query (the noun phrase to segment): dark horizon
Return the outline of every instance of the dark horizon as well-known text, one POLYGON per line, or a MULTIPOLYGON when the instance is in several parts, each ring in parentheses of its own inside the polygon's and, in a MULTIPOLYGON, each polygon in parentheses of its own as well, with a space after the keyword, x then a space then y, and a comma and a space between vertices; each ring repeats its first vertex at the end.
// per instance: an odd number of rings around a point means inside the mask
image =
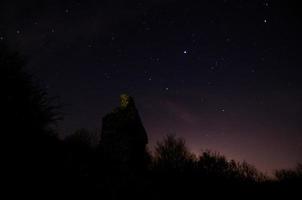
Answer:
POLYGON ((302 98, 301 37, 302 33, 300 5, 296 2, 261 0, 253 1, 211 0, 201 2, 169 0, 165 1, 134 0, 126 3, 120 0, 110 1, 59 0, 38 2, 34 0, 23 2, 12 0, 5 0, 0 2, 0 38, 27 58, 28 62, 27 67, 42 83, 48 90, 51 96, 59 96, 64 106, 65 119, 58 124, 58 132, 65 137, 80 128, 96 129, 102 127, 101 118, 118 105, 118 96, 122 93, 128 93, 134 97, 144 125, 149 136, 149 145, 153 145, 167 134, 172 133, 184 138, 192 151, 198 153, 202 149, 209 149, 220 152, 229 158, 240 161, 245 160, 270 175, 273 169, 293 168, 298 162, 302 162, 302 98))

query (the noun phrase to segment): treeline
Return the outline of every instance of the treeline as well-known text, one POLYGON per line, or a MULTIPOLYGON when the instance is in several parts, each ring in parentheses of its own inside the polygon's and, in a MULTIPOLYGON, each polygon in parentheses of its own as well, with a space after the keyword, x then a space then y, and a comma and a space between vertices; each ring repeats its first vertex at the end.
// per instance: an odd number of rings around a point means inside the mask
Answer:
POLYGON ((88 198, 94 196, 105 199, 188 199, 197 196, 202 197, 206 195, 219 196, 246 194, 254 195, 258 192, 265 192, 272 194, 289 191, 300 191, 294 189, 301 185, 302 175, 302 165, 300 164, 294 170, 280 170, 275 173, 275 178, 270 178, 260 172, 254 167, 245 162, 239 162, 232 160, 228 160, 221 154, 209 151, 202 152, 198 157, 188 150, 183 139, 169 135, 155 145, 154 150, 145 152, 145 166, 140 170, 121 171, 114 168, 114 164, 105 159, 101 146, 98 132, 93 132, 83 129, 79 130, 62 140, 58 138, 56 130, 56 122, 62 118, 59 105, 56 100, 49 98, 47 92, 23 69, 26 63, 22 57, 16 53, 9 50, 4 44, 0 44, 0 86, 1 92, 2 136, 1 145, 4 149, 2 177, 10 194, 41 194, 42 199, 50 195, 57 195, 62 192, 70 196, 88 198))
MULTIPOLYGON (((95 137, 96 133, 92 131, 92 135, 88 130, 82 129, 65 138, 64 142, 70 145, 73 144, 77 151, 82 147, 86 146, 86 156, 80 156, 79 152, 75 151, 73 153, 74 158, 81 167, 78 168, 83 169, 92 150, 97 155, 94 159, 99 161, 97 169, 99 173, 95 173, 102 177, 97 180, 107 177, 103 180, 107 180, 110 186, 115 185, 111 181, 116 181, 121 188, 127 190, 120 193, 119 189, 115 193, 125 195, 127 191, 133 191, 137 186, 139 191, 151 195, 152 199, 160 199, 164 196, 168 198, 186 198, 189 196, 193 197, 200 192, 219 196, 226 193, 237 195, 251 193, 251 195, 261 192, 266 192, 272 195, 280 193, 283 194, 289 191, 299 192, 298 188, 302 183, 302 165, 299 163, 295 169, 284 169, 275 171, 273 177, 266 175, 259 171, 253 166, 244 161, 240 162, 233 160, 229 160, 222 154, 208 150, 203 152, 198 156, 188 150, 184 139, 176 137, 175 135, 167 135, 162 140, 157 142, 153 150, 146 152, 147 167, 143 173, 125 174, 121 174, 118 172, 111 172, 110 169, 104 169, 108 164, 102 162, 102 154, 97 145, 92 147, 90 140, 95 137), (134 185, 130 184, 132 188, 128 188, 130 179, 134 185)), ((86 168, 87 171, 78 172, 78 174, 89 174, 90 169, 86 168)), ((77 166, 72 163, 71 167, 77 166)))

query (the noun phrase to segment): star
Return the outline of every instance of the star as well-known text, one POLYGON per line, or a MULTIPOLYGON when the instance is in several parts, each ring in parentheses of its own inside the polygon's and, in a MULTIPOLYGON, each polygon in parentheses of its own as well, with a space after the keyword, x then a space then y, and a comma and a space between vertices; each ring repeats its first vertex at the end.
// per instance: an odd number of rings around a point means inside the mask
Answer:
POLYGON ((186 54, 189 52, 186 50, 185 49, 183 53, 186 54))
POLYGON ((111 77, 109 73, 105 72, 104 75, 106 79, 110 79, 111 77))
POLYGON ((223 107, 219 107, 215 110, 218 112, 225 112, 225 109, 223 107))
POLYGON ((267 19, 264 19, 264 23, 267 23, 268 22, 267 19))

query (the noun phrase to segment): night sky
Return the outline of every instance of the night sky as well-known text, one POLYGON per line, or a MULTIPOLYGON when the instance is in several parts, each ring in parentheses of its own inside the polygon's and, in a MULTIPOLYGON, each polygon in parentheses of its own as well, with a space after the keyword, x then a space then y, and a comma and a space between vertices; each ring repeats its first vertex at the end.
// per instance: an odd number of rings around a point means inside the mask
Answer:
POLYGON ((302 50, 301 6, 293 1, 259 0, 207 0, 203 1, 191 0, 123 0, 67 0, 29 0, 25 1, 9 0, 0 0, 0 40, 5 40, 13 49, 17 50, 27 58, 29 70, 39 78, 52 96, 59 96, 64 106, 65 119, 58 124, 59 133, 64 136, 79 128, 101 128, 101 118, 119 104, 120 93, 128 93, 133 96, 148 134, 151 145, 168 133, 173 133, 184 138, 192 151, 199 152, 203 149, 211 149, 220 152, 230 158, 245 160, 266 172, 271 172, 272 169, 294 167, 296 163, 302 161, 302 50))

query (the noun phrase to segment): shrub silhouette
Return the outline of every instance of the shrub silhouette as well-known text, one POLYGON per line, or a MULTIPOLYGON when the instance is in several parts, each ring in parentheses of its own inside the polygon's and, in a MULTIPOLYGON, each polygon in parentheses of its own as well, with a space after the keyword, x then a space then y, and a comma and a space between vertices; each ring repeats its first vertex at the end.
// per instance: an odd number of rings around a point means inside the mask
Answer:
POLYGON ((91 131, 87 129, 83 128, 76 130, 73 134, 69 135, 64 138, 65 143, 76 146, 81 146, 84 148, 90 148, 94 147, 99 139, 99 134, 97 130, 95 131, 91 131))
POLYGON ((198 161, 198 168, 199 172, 202 176, 207 178, 212 181, 216 181, 230 183, 238 183, 242 184, 247 183, 260 183, 265 181, 267 177, 259 171, 253 166, 244 161, 245 162, 237 162, 233 160, 227 160, 226 157, 216 152, 212 152, 209 150, 203 152, 198 161))
POLYGON ((77 130, 71 135, 65 137, 64 142, 66 155, 65 164, 64 166, 68 175, 72 179, 76 178, 81 179, 87 179, 92 182, 93 175, 97 177, 96 168, 100 166, 98 162, 103 158, 99 155, 97 155, 97 151, 94 145, 94 141, 97 137, 96 135, 96 131, 91 131, 82 128, 77 130))
POLYGON ((214 153, 208 150, 204 152, 203 152, 198 161, 198 169, 206 176, 216 176, 220 177, 227 176, 230 172, 230 170, 234 169, 234 163, 229 163, 224 156, 223 156, 218 153, 214 153))
POLYGON ((276 178, 282 183, 297 183, 302 184, 302 165, 301 163, 297 164, 297 165, 295 169, 287 169, 277 170, 275 173, 276 178))
POLYGON ((172 172, 176 171, 178 172, 182 172, 191 168, 193 168, 193 165, 195 161, 195 156, 188 149, 185 144, 185 143, 184 139, 180 138, 176 138, 176 136, 174 135, 167 135, 161 142, 157 142, 155 148, 153 164, 156 169, 161 171, 172 172))

